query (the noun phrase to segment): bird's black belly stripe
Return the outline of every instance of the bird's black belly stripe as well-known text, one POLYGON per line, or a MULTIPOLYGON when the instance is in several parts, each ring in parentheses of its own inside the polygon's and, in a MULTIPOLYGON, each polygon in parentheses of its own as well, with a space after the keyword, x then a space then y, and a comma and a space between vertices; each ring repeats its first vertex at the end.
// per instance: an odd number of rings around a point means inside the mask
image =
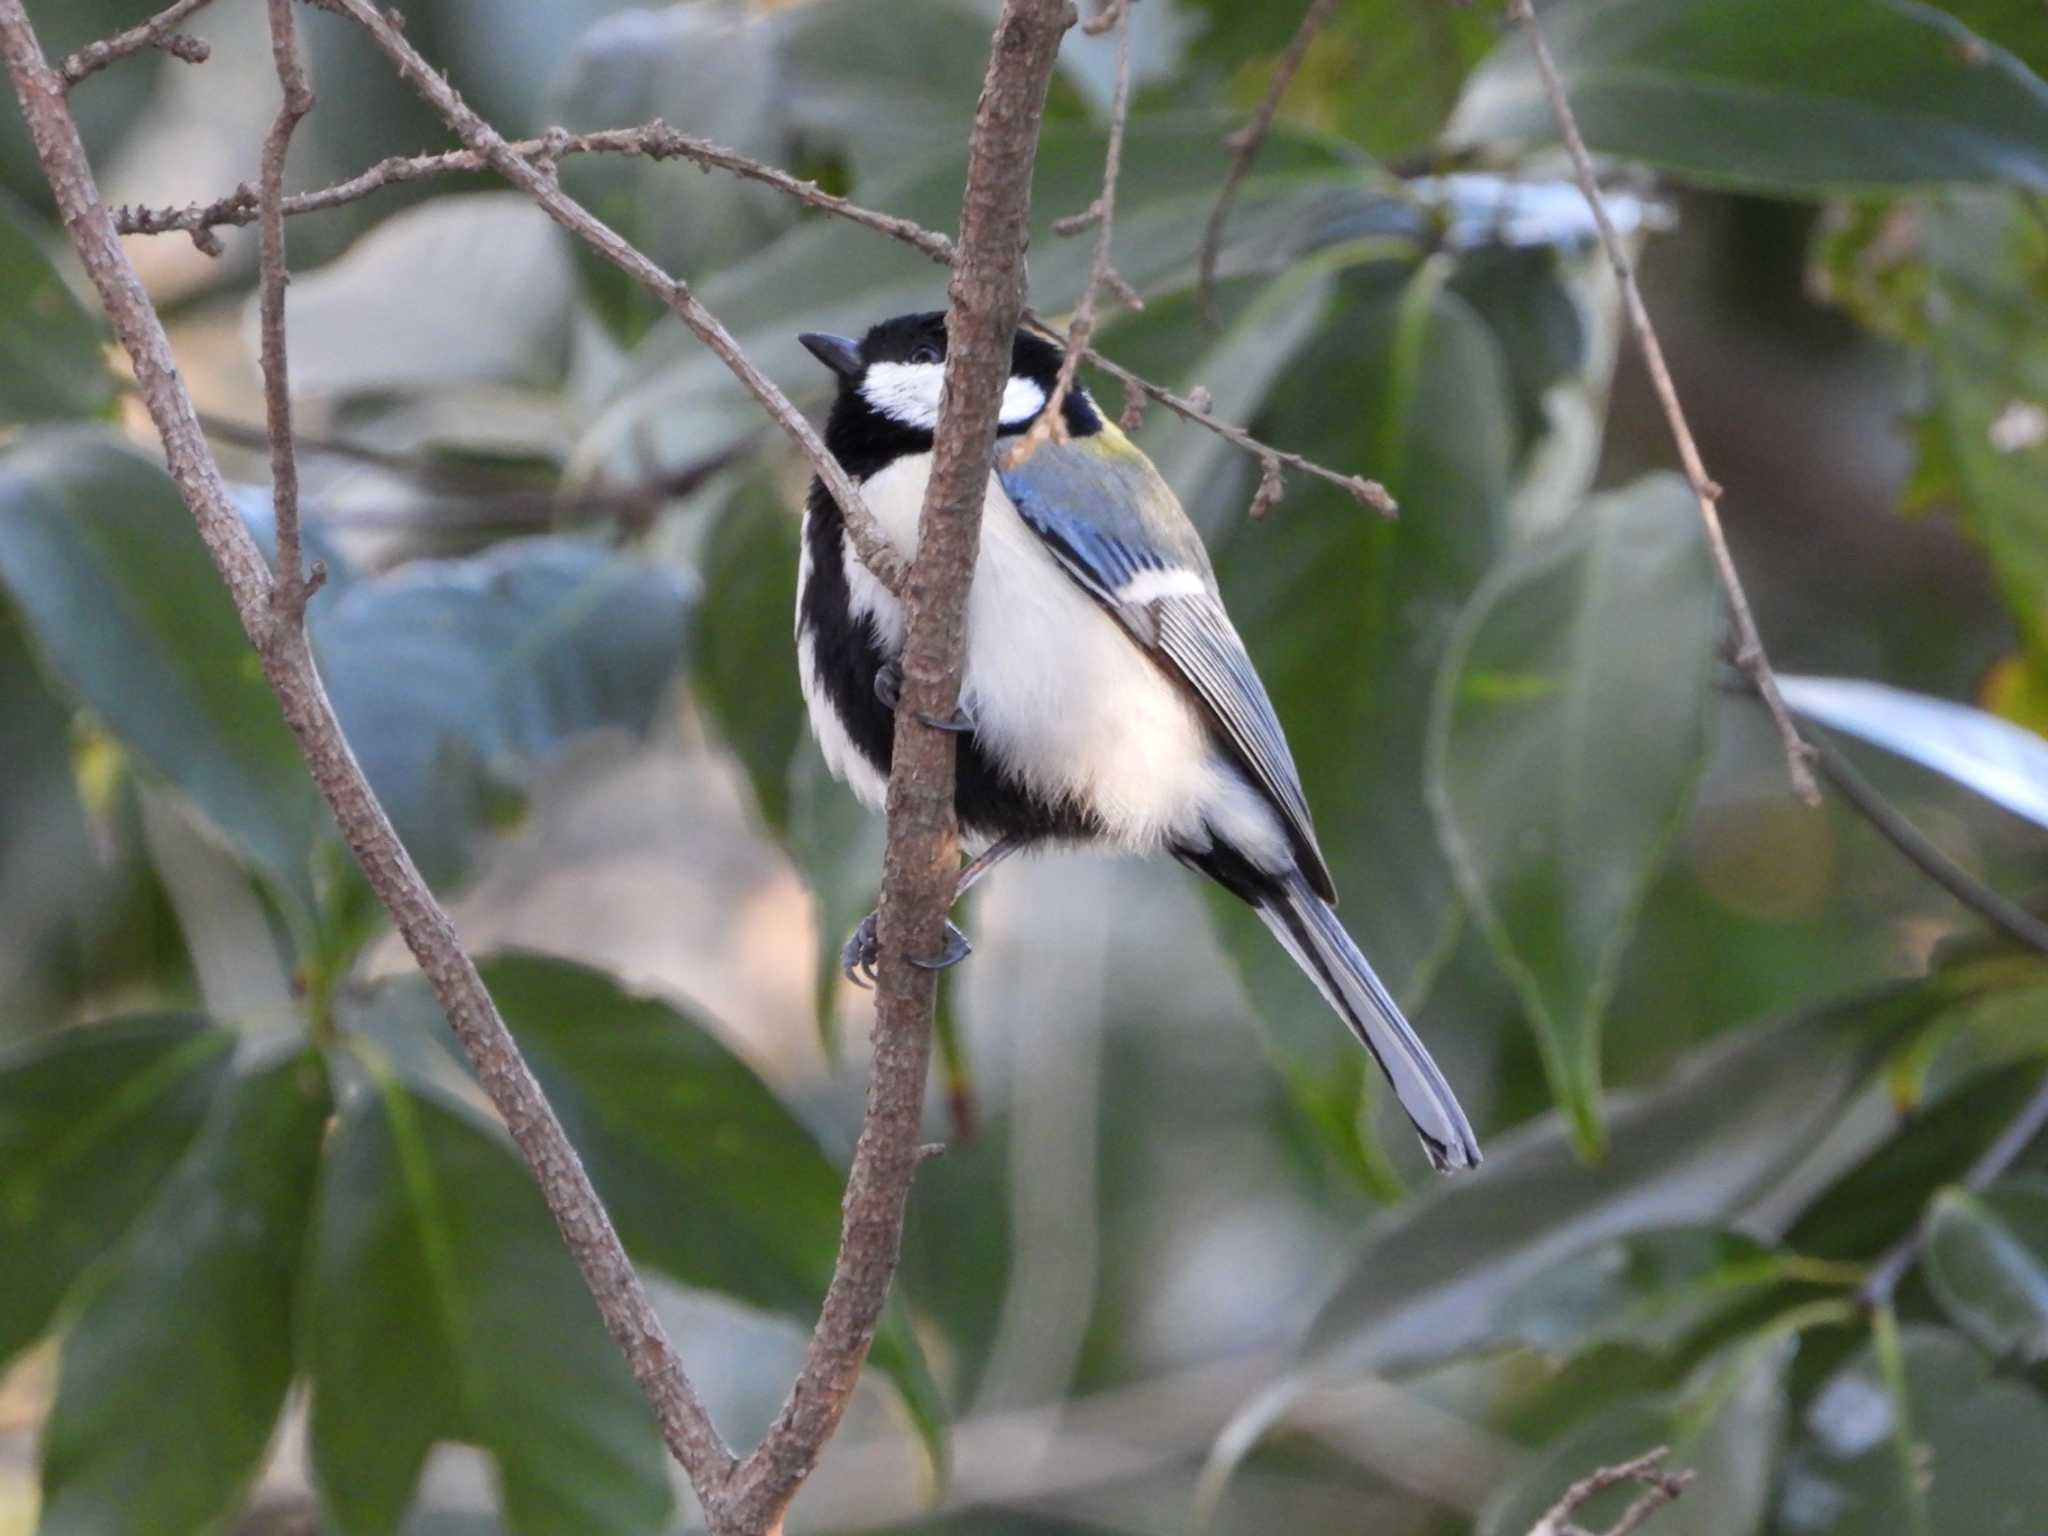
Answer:
MULTIPOLYGON (((820 484, 813 482, 808 501, 807 537, 810 571, 799 601, 802 628, 810 637, 817 683, 841 719, 855 748, 885 777, 889 774, 893 741, 893 717, 875 694, 875 674, 891 657, 883 652, 871 620, 852 611, 842 554, 842 516, 820 484)), ((1046 801, 999 769, 971 732, 959 738, 956 766, 955 810, 963 829, 985 838, 1089 840, 1102 836, 1101 823, 1087 807, 1046 801)))

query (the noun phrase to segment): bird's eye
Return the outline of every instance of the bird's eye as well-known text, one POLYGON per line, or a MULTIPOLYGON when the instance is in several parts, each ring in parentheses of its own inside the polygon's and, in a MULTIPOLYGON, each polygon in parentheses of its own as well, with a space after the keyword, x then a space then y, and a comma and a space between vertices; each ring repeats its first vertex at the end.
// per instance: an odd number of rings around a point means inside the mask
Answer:
POLYGON ((941 359, 938 348, 930 343, 922 343, 913 348, 909 355, 908 362, 913 365, 929 365, 938 363, 941 359))

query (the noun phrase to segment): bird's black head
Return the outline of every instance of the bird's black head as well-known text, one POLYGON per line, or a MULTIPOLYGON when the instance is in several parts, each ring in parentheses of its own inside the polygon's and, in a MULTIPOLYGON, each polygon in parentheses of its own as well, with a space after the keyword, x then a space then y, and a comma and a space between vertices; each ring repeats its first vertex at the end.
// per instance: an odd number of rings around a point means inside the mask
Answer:
MULTIPOLYGON (((874 325, 860 341, 823 333, 804 333, 799 340, 838 377, 838 392, 826 429, 826 444, 854 476, 863 478, 902 456, 930 451, 937 420, 947 346, 944 311, 932 311, 897 317, 874 325)), ((1054 389, 1063 354, 1058 344, 1034 332, 1019 329, 1013 344, 1012 366, 999 414, 999 435, 1022 433, 1035 421, 1054 389)), ((1078 383, 1064 402, 1063 414, 1070 434, 1084 437, 1101 429, 1102 417, 1078 383)))

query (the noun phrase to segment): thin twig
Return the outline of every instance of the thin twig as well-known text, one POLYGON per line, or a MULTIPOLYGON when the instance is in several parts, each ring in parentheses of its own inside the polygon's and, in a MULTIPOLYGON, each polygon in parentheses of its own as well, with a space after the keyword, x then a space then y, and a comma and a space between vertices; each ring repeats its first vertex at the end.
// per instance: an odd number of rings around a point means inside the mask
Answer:
POLYGON ((333 712, 301 626, 275 624, 270 605, 272 579, 255 541, 230 502, 161 324, 103 205, 58 72, 49 66, 20 0, 0 0, 0 52, 67 232, 134 368, 138 386, 163 445, 169 471, 227 588, 289 727, 355 859, 414 956, 535 1179, 615 1341, 626 1354, 665 1436, 699 1486, 719 1487, 734 1463, 682 1368, 572 1145, 526 1064, 448 918, 421 876, 360 768, 333 712))
MULTIPOLYGON (((1131 390, 1157 402, 1176 414, 1208 430, 1262 462, 1262 480, 1282 467, 1308 474, 1343 489, 1361 503, 1391 517, 1398 510, 1396 502, 1381 483, 1356 474, 1346 475, 1294 453, 1277 449, 1209 413, 1204 403, 1177 394, 1141 377, 1092 348, 1087 351, 1087 359, 1131 390)), ((1265 510, 1255 502, 1255 513, 1265 510)))
POLYGON ((1669 1454, 1669 1447, 1658 1447, 1627 1462, 1602 1467, 1571 1485, 1559 1501, 1531 1529, 1527 1536, 1586 1536, 1572 1520, 1589 1501, 1607 1490, 1628 1483, 1641 1483, 1645 1489, 1604 1536, 1630 1536, 1655 1512, 1680 1497, 1694 1477, 1692 1471, 1664 1472, 1660 1467, 1669 1454))
POLYGON ((1067 328, 1063 358, 1053 388, 1037 420, 1009 455, 1012 465, 1024 463, 1045 441, 1066 438, 1064 407, 1093 334, 1098 304, 1105 289, 1117 293, 1132 309, 1143 309, 1142 299, 1113 271, 1112 258, 1116 197, 1129 104, 1131 76, 1130 0, 1103 0, 1096 15, 1083 29, 1097 35, 1114 28, 1117 38, 1117 59, 1101 191, 1081 217, 1097 229, 1088 279, 1067 328))
POLYGON ((1685 416, 1626 249, 1614 225, 1599 188, 1592 160, 1571 108, 1557 67, 1530 0, 1510 0, 1507 14, 1525 28, 1551 110, 1621 288, 1625 309, 1699 507, 1709 546, 1734 623, 1737 666, 1752 679, 1777 728, 1794 792, 1808 805, 1820 804, 1820 792, 1811 767, 1812 750, 1801 736, 1778 687, 1724 534, 1716 505, 1723 491, 1708 475, 1685 416))
POLYGON ((273 59, 281 90, 280 108, 264 140, 260 162, 259 334, 269 456, 272 470, 276 573, 270 601, 279 623, 302 624, 307 602, 325 578, 325 569, 317 563, 310 577, 303 568, 300 525, 299 482, 294 445, 285 319, 286 288, 289 281, 281 203, 284 165, 297 124, 312 110, 315 99, 302 61, 298 58, 292 0, 268 0, 268 19, 273 59))
POLYGON ((1863 818, 1929 879, 2010 938, 2042 954, 2048 954, 2048 924, 1961 868, 1861 776, 1842 751, 1823 735, 1816 735, 1811 742, 1822 774, 1863 818))
POLYGON ((210 48, 204 41, 178 33, 176 29, 211 0, 177 0, 149 20, 78 49, 64 60, 58 71, 67 89, 118 61, 144 49, 154 47, 188 63, 199 64, 210 58, 210 48))
POLYGON ((367 0, 311 0, 360 24, 408 82, 435 109, 477 159, 532 198, 552 219, 652 294, 716 355, 800 449, 843 512, 848 533, 865 565, 891 592, 900 592, 906 565, 868 510, 858 489, 801 412, 747 356, 721 322, 697 300, 689 286, 667 272, 562 190, 551 162, 564 139, 554 139, 538 162, 522 155, 464 102, 448 81, 419 54, 396 24, 367 0))
POLYGON ((1282 99, 1301 67, 1312 44, 1336 10, 1336 0, 1312 0, 1281 58, 1252 122, 1229 142, 1234 154, 1205 230, 1198 259, 1196 297, 1198 310, 1212 328, 1218 323, 1214 287, 1223 231, 1233 204, 1272 126, 1282 99))
MULTIPOLYGON (((867 208, 818 189, 815 184, 704 141, 686 139, 657 121, 644 126, 569 137, 551 143, 559 154, 602 153, 655 155, 666 152, 767 184, 804 203, 904 243, 940 265, 952 264, 954 245, 950 238, 906 219, 867 208)), ((1122 367, 1091 346, 1083 352, 1084 360, 1109 372, 1124 385, 1127 401, 1153 400, 1261 461, 1262 470, 1282 466, 1326 480, 1389 516, 1396 504, 1378 482, 1339 473, 1297 455, 1273 448, 1250 434, 1211 415, 1205 402, 1179 395, 1122 367)), ((338 207, 392 185, 436 175, 473 172, 488 168, 486 157, 468 150, 382 161, 357 176, 324 189, 283 199, 286 216, 338 207)), ((200 240, 215 226, 248 224, 256 219, 256 189, 245 186, 212 203, 181 208, 123 207, 115 215, 122 233, 147 235, 184 231, 200 240)), ((545 136, 507 145, 520 158, 539 162, 550 156, 551 140, 545 136)), ((1062 333, 1027 312, 1027 319, 1058 341, 1062 333)), ((770 414, 789 431, 788 421, 771 406, 770 414)), ((1136 425, 1127 405, 1126 431, 1136 425)))
MULTIPOLYGON (((900 241, 942 264, 951 264, 953 240, 905 219, 871 210, 818 188, 817 184, 704 139, 683 134, 657 118, 642 126, 580 134, 548 136, 510 142, 510 152, 537 164, 583 155, 642 156, 656 161, 678 158, 768 185, 787 196, 900 241)), ((485 157, 472 149, 405 157, 392 156, 339 183, 284 199, 283 212, 290 216, 329 210, 360 199, 388 187, 444 175, 477 173, 491 169, 485 157)), ((217 227, 246 225, 257 220, 257 199, 254 190, 246 185, 210 203, 173 207, 127 206, 116 211, 116 225, 123 234, 200 233, 217 227)))
POLYGON ((844 1198, 841 1243, 834 1274, 797 1379, 763 1442, 741 1468, 726 1516, 737 1533, 773 1530, 844 1414, 896 1271, 908 1191, 918 1164, 937 975, 914 961, 939 951, 959 863, 954 811, 956 735, 922 723, 951 716, 957 706, 965 648, 966 608, 979 546, 981 511, 994 458, 997 418, 1023 305, 1032 177, 1045 97, 1062 36, 1075 18, 1070 0, 1004 0, 971 133, 957 253, 950 286, 943 405, 921 512, 917 552, 905 590, 905 625, 887 802, 888 840, 879 910, 880 961, 867 1103, 844 1198))

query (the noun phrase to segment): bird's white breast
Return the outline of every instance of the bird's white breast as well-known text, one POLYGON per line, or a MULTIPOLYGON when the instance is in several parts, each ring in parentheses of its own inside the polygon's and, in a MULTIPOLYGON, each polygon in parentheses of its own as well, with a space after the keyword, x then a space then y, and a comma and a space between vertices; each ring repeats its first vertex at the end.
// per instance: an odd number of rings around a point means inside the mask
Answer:
MULTIPOLYGON (((1179 844, 1206 847, 1205 823, 1249 854, 1285 862, 1285 840, 1276 817, 1217 746, 1196 705, 1105 610, 1064 572, 991 474, 984 504, 979 555, 969 602, 962 700, 983 750, 1044 797, 1086 806, 1100 818, 1113 844, 1149 854, 1179 844)), ((931 458, 920 455, 900 459, 864 482, 864 499, 889 539, 906 556, 912 555, 931 458)), ((869 804, 881 805, 882 779, 858 755, 810 680, 815 668, 802 656, 812 717, 828 760, 869 804)), ((900 603, 865 569, 848 541, 842 544, 852 608, 872 618, 885 652, 900 651, 904 626, 900 603)))

